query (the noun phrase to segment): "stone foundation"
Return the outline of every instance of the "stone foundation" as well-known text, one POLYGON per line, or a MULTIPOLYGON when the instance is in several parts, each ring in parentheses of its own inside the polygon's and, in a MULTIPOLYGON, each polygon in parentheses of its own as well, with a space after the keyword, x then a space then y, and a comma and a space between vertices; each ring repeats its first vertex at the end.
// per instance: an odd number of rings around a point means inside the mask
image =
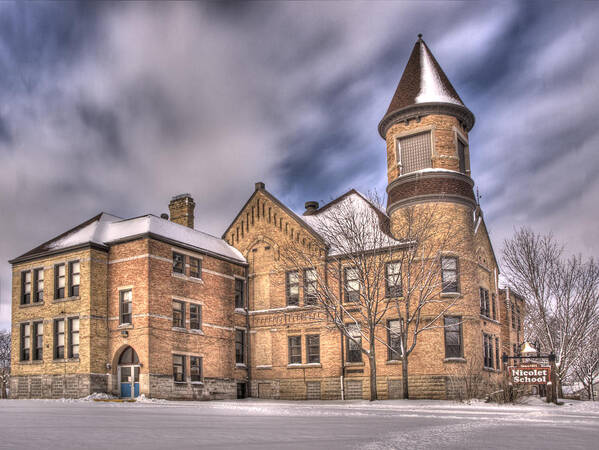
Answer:
POLYGON ((150 375, 150 389, 149 396, 153 398, 160 398, 172 400, 212 400, 233 399, 237 398, 237 381, 228 379, 205 378, 203 383, 175 383, 172 376, 150 375))
POLYGON ((42 375, 12 376, 10 382, 10 398, 16 399, 39 398, 78 398, 85 397, 95 392, 106 392, 107 388, 107 379, 105 375, 87 374, 68 374, 66 375, 42 375))

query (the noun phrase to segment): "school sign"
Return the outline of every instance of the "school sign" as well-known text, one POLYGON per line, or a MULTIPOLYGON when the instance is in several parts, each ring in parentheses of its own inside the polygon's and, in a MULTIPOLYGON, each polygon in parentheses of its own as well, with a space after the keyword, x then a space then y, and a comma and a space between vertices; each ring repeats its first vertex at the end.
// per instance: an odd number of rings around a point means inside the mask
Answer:
POLYGON ((552 369, 549 367, 509 367, 509 377, 512 383, 517 384, 546 384, 551 383, 550 373, 552 369))

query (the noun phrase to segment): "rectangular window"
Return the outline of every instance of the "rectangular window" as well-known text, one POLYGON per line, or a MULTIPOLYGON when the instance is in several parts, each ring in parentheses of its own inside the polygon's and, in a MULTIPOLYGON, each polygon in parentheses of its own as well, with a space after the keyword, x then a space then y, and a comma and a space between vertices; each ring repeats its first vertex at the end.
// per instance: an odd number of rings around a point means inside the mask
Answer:
POLYGON ((520 332, 521 330, 521 321, 520 310, 519 306, 516 306, 516 310, 517 328, 517 332, 520 332))
POLYGON ((288 346, 289 364, 301 364, 301 336, 288 336, 288 346))
POLYGON ((493 337, 489 335, 483 333, 484 367, 489 369, 493 369, 493 337))
POLYGON ((54 266, 55 286, 55 299, 61 299, 65 297, 65 263, 59 264, 54 266))
POLYGON ((33 324, 34 340, 34 345, 33 360, 38 360, 38 361, 43 359, 43 322, 36 322, 33 324))
POLYGON ((287 305, 294 306, 299 306, 299 275, 298 271, 290 271, 286 273, 286 291, 287 305))
POLYGON ((65 342, 65 323, 64 319, 54 319, 54 359, 63 359, 65 356, 64 350, 65 342))
POLYGON ((516 330, 516 325, 515 310, 515 306, 513 302, 511 302, 511 316, 512 322, 511 320, 512 328, 512 329, 516 330))
POLYGON ((358 325, 350 325, 348 328, 348 332, 352 338, 346 336, 347 358, 348 362, 362 362, 361 339, 361 334, 360 329, 358 325))
POLYGON ((201 278, 201 260, 197 258, 193 257, 190 257, 189 260, 190 269, 189 276, 195 278, 201 278))
POLYGON ((33 301, 36 302, 43 302, 44 280, 44 272, 43 268, 41 268, 34 270, 34 279, 35 293, 33 301))
POLYGON ((132 324, 132 290, 124 290, 119 292, 120 298, 120 314, 119 312, 120 318, 120 325, 127 324, 132 324))
POLYGON ((496 308, 496 295, 493 293, 491 296, 492 315, 492 317, 495 321, 497 319, 496 308))
POLYGON ((320 335, 306 335, 306 350, 307 354, 306 363, 320 363, 320 335))
POLYGON ((235 332, 235 340, 236 364, 245 364, 245 331, 237 329, 235 332))
POLYGON ((69 347, 68 358, 79 358, 79 322, 80 324, 79 318, 70 318, 68 324, 69 322, 69 347))
POLYGON ((74 261, 69 263, 69 296, 71 297, 79 295, 80 277, 80 261, 74 261))
POLYGON ((496 337, 495 340, 495 366, 499 371, 500 367, 500 363, 499 346, 499 338, 496 337))
POLYGON ((489 293, 490 292, 486 289, 481 287, 479 288, 480 300, 480 314, 486 317, 490 317, 489 293))
POLYGON ((447 256, 441 257, 442 279, 442 293, 455 293, 459 292, 458 287, 458 261, 457 257, 447 256))
POLYGON ((199 330, 201 329, 201 305, 195 304, 190 303, 190 329, 199 330))
POLYGON ((245 307, 244 290, 244 280, 240 279, 235 279, 235 308, 239 308, 243 309, 245 307))
POLYGON ((185 382, 185 355, 173 355, 173 377, 175 382, 185 382))
POLYGON ((345 300, 347 302, 359 302, 359 291, 360 287, 359 278, 359 274, 357 268, 344 268, 345 300))
POLYGON ((173 266, 172 270, 175 274, 176 273, 184 274, 185 260, 185 256, 182 254, 175 252, 172 253, 173 259, 173 266))
POLYGON ((185 328, 185 303, 178 301, 172 300, 172 312, 173 318, 172 327, 185 328))
POLYGON ((21 304, 29 304, 31 300, 31 271, 22 271, 21 274, 22 293, 21 304))
POLYGON ((462 173, 466 173, 466 169, 465 150, 465 145, 458 137, 457 142, 457 150, 459 162, 459 171, 462 173))
POLYGON ((396 261, 394 262, 390 262, 386 264, 385 269, 386 274, 385 281, 386 298, 399 297, 402 295, 401 270, 401 262, 396 261))
POLYGON ((394 320, 388 320, 388 360, 399 360, 401 356, 401 324, 399 319, 394 320))
POLYGON ((317 274, 316 269, 304 269, 304 305, 316 305, 317 301, 317 274))
POLYGON ((463 356, 462 347, 461 317, 453 317, 449 316, 444 318, 445 346, 445 358, 458 358, 463 356))
POLYGON ((31 330, 31 326, 28 322, 27 324, 21 324, 21 350, 20 361, 26 361, 30 360, 31 336, 30 334, 31 330))
POLYGON ((426 132, 400 138, 397 140, 400 169, 401 174, 405 174, 419 170, 432 167, 431 132, 426 132))
POLYGON ((190 376, 191 382, 202 382, 202 357, 190 356, 190 376))

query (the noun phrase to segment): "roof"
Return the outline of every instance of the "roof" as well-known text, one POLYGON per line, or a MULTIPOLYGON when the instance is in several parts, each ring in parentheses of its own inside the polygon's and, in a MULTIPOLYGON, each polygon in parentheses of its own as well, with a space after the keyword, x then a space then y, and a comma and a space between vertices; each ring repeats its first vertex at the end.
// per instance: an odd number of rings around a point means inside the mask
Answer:
POLYGON ((386 248, 403 244, 403 242, 394 239, 389 232, 389 218, 386 213, 374 204, 365 196, 354 189, 351 190, 325 205, 310 215, 301 216, 302 220, 318 233, 329 246, 329 255, 334 256, 348 253, 352 250, 372 250, 376 248, 386 248), (368 233, 368 228, 371 223, 376 223, 383 233, 373 232, 361 242, 362 248, 357 248, 356 244, 338 236, 334 240, 326 237, 334 233, 335 227, 339 225, 338 218, 349 215, 362 216, 367 218, 364 228, 364 232, 368 233))
POLYGON ((424 103, 448 103, 466 107, 421 36, 419 38, 415 45, 385 116, 393 112, 412 105, 424 103))
POLYGON ((111 244, 143 235, 151 235, 161 237, 194 249, 245 264, 245 259, 239 251, 221 239, 208 234, 153 215, 147 215, 129 219, 125 219, 105 213, 101 213, 96 216, 68 231, 52 239, 11 261, 14 262, 85 245, 92 244, 107 247, 111 244))

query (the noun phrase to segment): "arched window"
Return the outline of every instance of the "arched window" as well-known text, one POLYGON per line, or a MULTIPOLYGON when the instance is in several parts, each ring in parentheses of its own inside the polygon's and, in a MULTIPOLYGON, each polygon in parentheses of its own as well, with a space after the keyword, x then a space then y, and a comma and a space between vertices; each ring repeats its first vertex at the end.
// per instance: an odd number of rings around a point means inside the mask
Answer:
POLYGON ((133 348, 129 346, 129 347, 125 348, 120 357, 119 360, 118 364, 121 365, 138 365, 139 363, 139 359, 137 354, 133 348))

